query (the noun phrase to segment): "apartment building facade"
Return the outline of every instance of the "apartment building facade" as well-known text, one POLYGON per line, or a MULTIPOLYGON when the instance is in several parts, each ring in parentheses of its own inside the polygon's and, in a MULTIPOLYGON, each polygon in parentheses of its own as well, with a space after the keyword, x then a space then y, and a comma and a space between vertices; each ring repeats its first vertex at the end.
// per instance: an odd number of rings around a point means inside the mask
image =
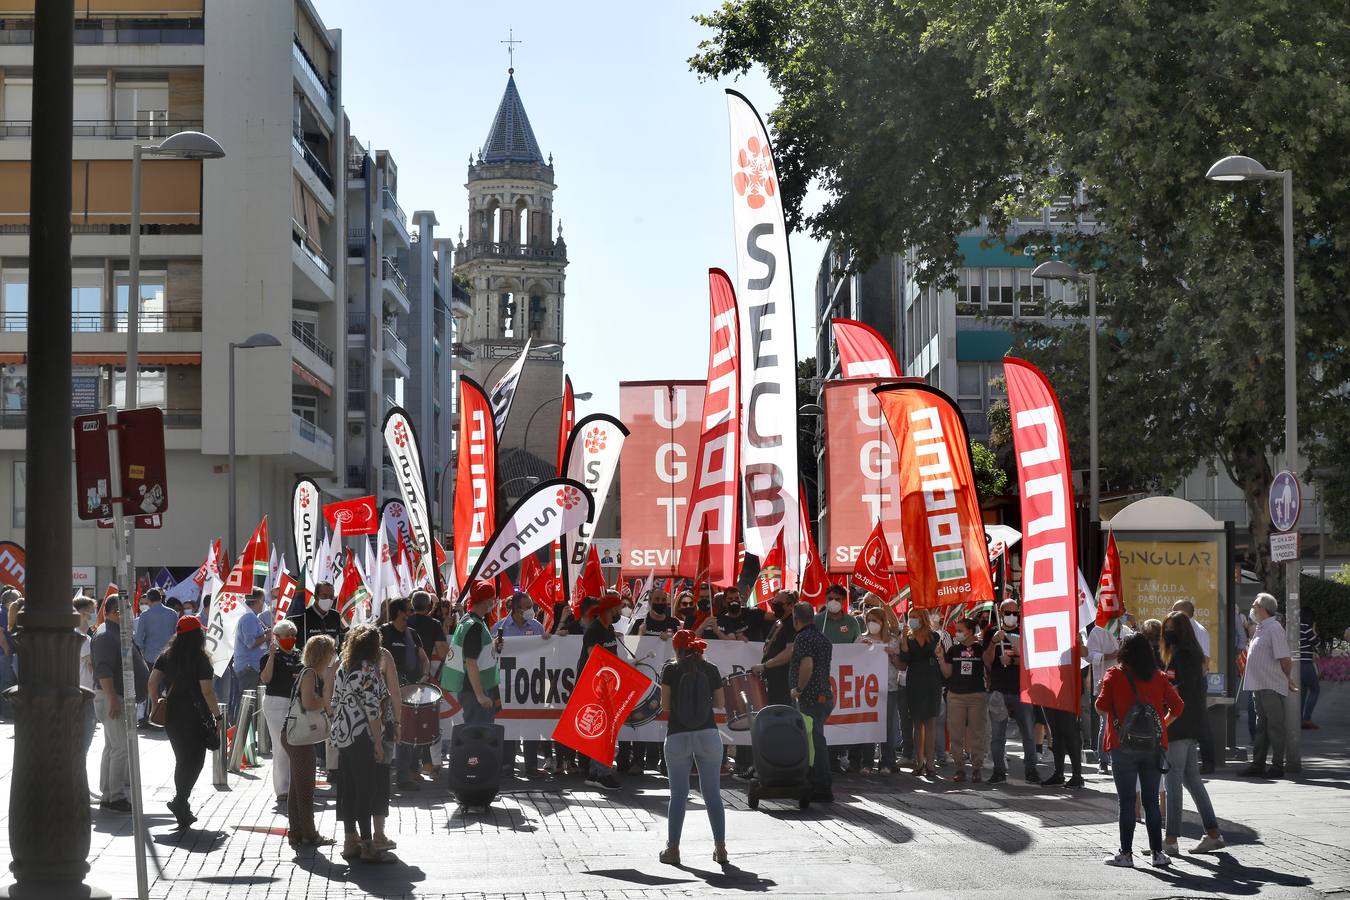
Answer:
MULTIPOLYGON (((350 404, 370 415, 376 437, 388 398, 400 403, 415 393, 435 401, 447 390, 449 365, 439 388, 407 390, 414 360, 436 371, 436 354, 454 343, 448 317, 441 338, 412 317, 434 322, 438 282, 430 213, 414 216, 427 224, 412 234, 397 198, 397 171, 387 154, 373 154, 352 183, 375 200, 349 230, 351 163, 341 89, 341 33, 325 28, 311 0, 91 0, 77 4, 73 188, 73 415, 125 402, 131 150, 185 129, 206 131, 225 149, 225 158, 205 161, 145 158, 142 174, 139 400, 165 409, 170 504, 163 528, 138 531, 136 560, 141 569, 197 566, 210 540, 224 532, 228 515, 229 346, 261 332, 277 338, 281 347, 236 350, 238 544, 263 514, 273 522, 273 541, 283 548, 292 486, 299 475, 311 476, 333 497, 380 491, 371 472, 353 479, 347 460, 366 467, 384 451, 366 420, 359 441, 351 441, 350 404), (403 268, 415 266, 427 302, 415 307, 403 268), (376 235, 368 260, 352 234, 376 235), (414 358, 405 340, 412 333, 428 338, 414 358), (348 290, 353 274, 361 279, 360 291, 348 290), (347 384, 353 370, 366 380, 347 384), (379 299, 371 308, 352 301, 379 299)), ((0 0, 0 523, 0 534, 24 542, 28 208, 34 0, 0 0)), ((75 521, 73 584, 103 584, 113 569, 111 531, 75 521)))

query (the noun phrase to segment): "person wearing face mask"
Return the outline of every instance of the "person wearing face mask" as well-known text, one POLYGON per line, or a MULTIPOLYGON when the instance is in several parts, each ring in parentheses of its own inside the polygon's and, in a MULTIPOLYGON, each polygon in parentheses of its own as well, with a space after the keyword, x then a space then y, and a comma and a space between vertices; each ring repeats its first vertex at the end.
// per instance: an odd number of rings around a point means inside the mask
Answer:
POLYGON ((334 587, 330 582, 322 581, 314 586, 314 601, 289 617, 297 629, 297 645, 304 646, 310 637, 322 634, 332 638, 336 646, 340 648, 345 627, 340 616, 334 605, 334 587))
POLYGON ((900 639, 900 660, 907 674, 906 696, 914 734, 914 775, 937 778, 932 757, 935 742, 934 727, 941 700, 942 681, 938 660, 940 643, 924 611, 911 609, 908 615, 907 627, 900 639))
POLYGON ((832 585, 827 589, 825 610, 817 615, 815 625, 832 644, 847 644, 856 643, 861 633, 861 627, 857 618, 849 614, 846 605, 848 596, 845 588, 838 585, 832 585))
MULTIPOLYGON (((886 724, 885 740, 881 743, 880 775, 892 775, 896 770, 896 749, 900 738, 899 705, 899 624, 893 611, 884 604, 866 605, 864 617, 865 631, 860 639, 860 643, 871 645, 887 655, 888 661, 887 673, 886 724)), ((871 744, 862 746, 859 762, 860 772, 865 775, 873 774, 874 748, 871 744)), ((869 595, 868 599, 876 598, 875 595, 869 595)))
MULTIPOLYGON (((534 601, 527 593, 517 590, 511 597, 508 615, 497 623, 494 630, 498 638, 541 637, 545 639, 550 638, 537 618, 534 601)), ((524 741, 524 773, 527 778, 534 778, 540 774, 538 757, 539 741, 524 741)), ((504 741, 503 773, 508 775, 514 772, 516 759, 521 750, 521 741, 504 741)))
POLYGON ((1033 708, 1022 702, 1020 693, 1021 647, 1020 613, 1017 599, 1007 599, 1000 605, 998 626, 986 632, 985 642, 994 650, 992 661, 989 665, 989 684, 988 707, 991 732, 991 753, 993 761, 993 772, 989 780, 992 785, 1007 781, 1007 734, 1010 721, 1015 723, 1021 736, 1025 777, 1028 784, 1040 784, 1040 777, 1036 765, 1033 708))
POLYGON ((262 702, 262 710, 273 748, 272 767, 272 781, 278 804, 284 807, 287 803, 290 781, 290 762, 283 740, 284 726, 296 678, 302 668, 299 654, 296 650, 297 634, 295 626, 291 621, 284 619, 274 626, 271 643, 259 677, 260 682, 265 686, 262 702))
POLYGON ((497 649, 485 620, 497 600, 496 586, 492 581, 478 580, 470 588, 468 612, 458 625, 451 640, 451 653, 441 673, 441 687, 456 694, 462 707, 464 724, 492 724, 501 705, 498 683, 497 649))
POLYGON ((764 678, 769 703, 775 705, 791 705, 791 700, 788 673, 795 634, 791 615, 798 598, 795 591, 779 591, 770 604, 774 619, 763 647, 761 664, 752 667, 752 672, 764 678))
POLYGON ((751 617, 744 609, 739 590, 733 586, 723 591, 723 610, 716 618, 716 635, 718 639, 725 640, 748 641, 751 624, 751 617))
POLYGON ((985 644, 977 640, 977 627, 974 619, 965 616, 956 622, 953 645, 939 657, 939 666, 948 683, 948 723, 957 769, 953 782, 966 782, 965 758, 968 754, 972 764, 971 780, 976 783, 982 782, 982 768, 988 743, 988 715, 985 674, 993 659, 996 647, 993 643, 985 644))
POLYGON ((676 595, 675 604, 676 615, 681 627, 693 631, 699 619, 699 612, 692 591, 681 591, 676 595))
POLYGON ((1263 592, 1257 595, 1251 606, 1251 616, 1256 625, 1254 635, 1249 646, 1247 661, 1243 676, 1243 685, 1254 697, 1256 727, 1251 764, 1237 774, 1244 777, 1284 778, 1285 756, 1285 705, 1288 694, 1294 689, 1291 658, 1285 630, 1277 618, 1278 602, 1271 594, 1263 592), (1272 765, 1268 770, 1266 763, 1269 753, 1272 765))
POLYGON ((663 589, 655 588, 648 593, 648 611, 645 617, 635 624, 631 633, 641 636, 655 636, 664 641, 669 640, 680 627, 680 623, 671 614, 670 599, 663 589))

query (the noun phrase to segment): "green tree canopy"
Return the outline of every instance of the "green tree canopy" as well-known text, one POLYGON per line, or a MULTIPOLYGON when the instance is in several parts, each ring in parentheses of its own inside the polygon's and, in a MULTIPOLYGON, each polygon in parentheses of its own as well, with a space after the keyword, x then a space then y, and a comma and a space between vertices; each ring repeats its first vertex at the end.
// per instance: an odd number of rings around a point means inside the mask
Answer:
MULTIPOLYGON (((690 64, 701 76, 723 77, 761 66, 783 99, 771 116, 790 221, 822 237, 837 236, 856 250, 855 268, 888 252, 913 248, 922 281, 949 283, 959 262, 955 236, 982 222, 1001 235, 1020 209, 1039 208, 1083 185, 1091 225, 1058 239, 1067 262, 1099 274, 1102 466, 1107 474, 1164 489, 1205 463, 1221 465, 1244 490, 1253 526, 1252 564, 1267 571, 1265 497, 1283 440, 1280 183, 1226 185, 1208 181, 1203 173, 1223 154, 1242 153, 1294 174, 1300 416, 1305 468, 1314 467, 1337 537, 1350 537, 1350 300, 1350 154, 1350 8, 1342 1, 1314 5, 1296 0, 1093 0, 990 3, 979 0, 732 0, 699 20, 713 31, 690 64), (800 200, 813 182, 827 195, 820 211, 804 215, 800 200)), ((1039 364, 1062 393, 1078 467, 1086 462, 1085 326, 1066 322, 1083 310, 1051 302, 1044 324, 1017 323, 1015 352, 1039 364)), ((1047 235, 1031 234, 1012 245, 1047 244, 1047 235)))

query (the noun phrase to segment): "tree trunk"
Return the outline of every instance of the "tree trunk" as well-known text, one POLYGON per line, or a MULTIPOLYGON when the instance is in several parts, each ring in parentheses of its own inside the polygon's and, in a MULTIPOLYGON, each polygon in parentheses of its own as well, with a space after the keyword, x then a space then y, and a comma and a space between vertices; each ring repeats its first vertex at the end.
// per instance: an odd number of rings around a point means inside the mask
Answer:
POLYGON ((1250 541, 1245 562, 1256 574, 1265 591, 1275 593, 1279 590, 1280 567, 1271 564, 1269 542, 1272 528, 1267 502, 1273 475, 1264 447, 1253 442, 1236 445, 1232 450, 1228 463, 1230 475, 1242 489, 1248 512, 1250 525, 1250 541))

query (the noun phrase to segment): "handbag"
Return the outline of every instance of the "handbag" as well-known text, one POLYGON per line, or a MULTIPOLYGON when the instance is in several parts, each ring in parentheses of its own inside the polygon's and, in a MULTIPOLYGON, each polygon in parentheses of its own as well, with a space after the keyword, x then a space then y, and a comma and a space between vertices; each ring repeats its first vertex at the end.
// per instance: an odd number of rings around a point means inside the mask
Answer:
POLYGON ((306 670, 302 670, 294 685, 286 718, 283 724, 283 731, 286 742, 293 746, 315 745, 327 741, 331 728, 331 724, 327 711, 323 709, 313 710, 305 710, 298 693, 306 670))

